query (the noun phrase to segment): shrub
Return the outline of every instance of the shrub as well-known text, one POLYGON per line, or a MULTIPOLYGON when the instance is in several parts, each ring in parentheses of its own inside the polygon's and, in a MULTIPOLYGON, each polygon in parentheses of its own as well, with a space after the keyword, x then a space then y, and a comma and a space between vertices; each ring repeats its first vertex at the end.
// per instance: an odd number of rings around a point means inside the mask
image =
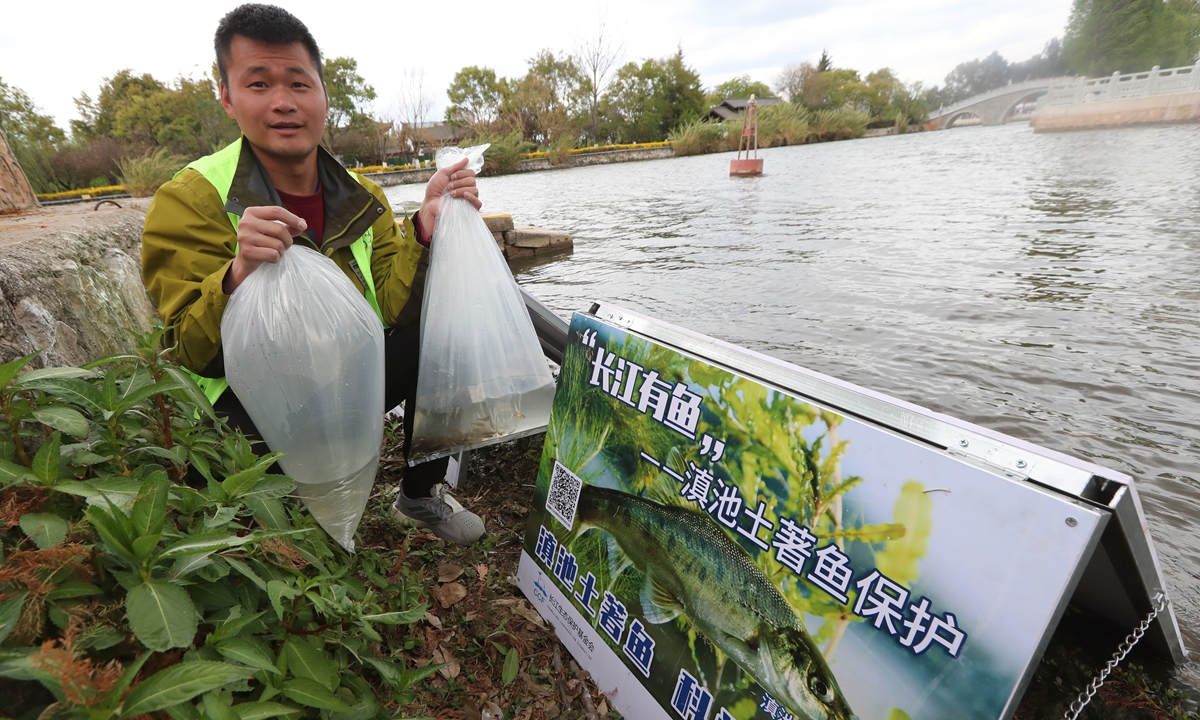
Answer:
POLYGON ((105 137, 99 137, 70 143, 61 148, 51 162, 56 176, 66 188, 80 188, 113 185, 119 172, 118 160, 122 155, 122 148, 115 140, 105 137))
POLYGON ((149 197, 163 184, 172 178, 175 173, 188 162, 183 158, 169 154, 166 149, 159 149, 138 157, 127 158, 118 162, 122 183, 132 197, 149 197))
POLYGON ((442 666, 407 668, 397 655, 417 642, 404 628, 425 614, 405 569, 384 562, 367 548, 351 556, 330 540, 301 506, 286 496, 294 485, 286 476, 265 474, 278 454, 257 458, 244 437, 228 430, 190 377, 164 359, 161 327, 139 339, 139 354, 106 357, 79 368, 46 368, 18 374, 37 353, 0 366, 0 558, 0 682, 19 699, 3 708, 14 716, 37 715, 39 683, 55 702, 41 714, 65 720, 105 720, 165 713, 175 720, 300 717, 367 720, 392 716, 374 688, 390 691, 393 702, 409 702, 414 682, 442 666))
POLYGON ((801 144, 809 140, 811 112, 802 106, 791 103, 780 103, 761 108, 759 112, 759 124, 758 131, 760 147, 769 147, 801 144))
POLYGON ((865 113, 849 110, 832 110, 826 109, 817 111, 813 114, 812 125, 812 138, 817 141, 824 141, 839 140, 860 137, 865 131, 870 117, 865 113))
POLYGON ((672 134, 672 143, 676 155, 682 156, 713 152, 725 149, 727 132, 723 123, 710 123, 700 119, 694 119, 677 128, 672 134))
POLYGON ((518 130, 504 135, 483 134, 474 139, 470 144, 475 145, 490 143, 490 147, 485 152, 484 158, 485 162, 481 175, 499 175, 515 172, 523 155, 534 148, 533 144, 522 140, 522 136, 518 130))
POLYGON ((547 156, 551 165, 560 165, 565 164, 569 161, 576 144, 575 138, 569 134, 562 134, 553 141, 547 150, 547 156))

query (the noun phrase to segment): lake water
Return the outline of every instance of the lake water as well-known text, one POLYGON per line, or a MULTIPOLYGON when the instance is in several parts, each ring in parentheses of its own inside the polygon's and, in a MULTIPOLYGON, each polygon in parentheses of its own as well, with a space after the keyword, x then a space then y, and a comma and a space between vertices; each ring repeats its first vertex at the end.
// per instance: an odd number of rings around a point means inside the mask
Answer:
MULTIPOLYGON (((1172 126, 1036 135, 1025 123, 764 150, 765 174, 757 178, 728 178, 730 153, 481 179, 485 212, 511 212, 517 221, 568 231, 576 238, 574 255, 520 268, 516 275, 524 287, 564 317, 604 300, 1135 476, 1188 649, 1200 652, 1200 190, 1200 126, 1172 126)), ((418 200, 424 186, 389 188, 392 200, 418 200)), ((1200 670, 1194 662, 1183 673, 1192 685, 1200 684, 1200 670)))

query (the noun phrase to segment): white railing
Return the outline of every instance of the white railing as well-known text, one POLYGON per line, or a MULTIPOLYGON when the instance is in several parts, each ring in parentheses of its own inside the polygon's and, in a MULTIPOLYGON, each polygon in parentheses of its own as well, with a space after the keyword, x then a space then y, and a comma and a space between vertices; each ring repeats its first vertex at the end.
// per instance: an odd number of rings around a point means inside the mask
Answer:
POLYGON ((1068 80, 1072 78, 1054 78, 1052 79, 1037 79, 1003 86, 987 92, 966 99, 952 105, 943 107, 934 112, 929 113, 931 118, 943 117, 957 112, 961 110, 993 98, 1018 92, 1035 92, 1062 80, 1068 80))
POLYGON ((1123 74, 1116 72, 1110 76, 1098 78, 1060 78, 1053 81, 1047 94, 1039 99, 1039 106, 1045 107, 1052 106, 1158 96, 1194 92, 1200 92, 1200 63, 1193 65, 1167 69, 1162 69, 1157 66, 1146 72, 1123 74))

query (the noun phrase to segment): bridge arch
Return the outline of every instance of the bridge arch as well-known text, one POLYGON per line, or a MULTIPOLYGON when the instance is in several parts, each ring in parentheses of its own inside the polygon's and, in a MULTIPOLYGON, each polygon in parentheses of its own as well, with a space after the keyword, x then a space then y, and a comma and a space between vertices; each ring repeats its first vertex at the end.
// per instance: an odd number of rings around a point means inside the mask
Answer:
POLYGON ((982 125, 983 119, 977 112, 970 110, 963 110, 946 117, 942 125, 943 129, 952 129, 958 121, 962 119, 973 118, 978 119, 982 125))
POLYGON ((1025 94, 1011 102, 1001 115, 1001 123, 1007 122, 1012 116, 1014 109, 1019 105, 1031 99, 1036 99, 1050 92, 1048 88, 1044 89, 1039 89, 1031 91, 1025 94))

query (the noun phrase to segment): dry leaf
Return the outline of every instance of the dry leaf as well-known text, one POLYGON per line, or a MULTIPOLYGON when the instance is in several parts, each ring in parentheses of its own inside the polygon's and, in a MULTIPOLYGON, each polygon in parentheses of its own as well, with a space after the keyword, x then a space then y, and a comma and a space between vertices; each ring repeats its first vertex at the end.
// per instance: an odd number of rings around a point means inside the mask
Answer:
POLYGON ((443 608, 448 608, 454 605, 460 601, 466 596, 467 592, 465 588, 461 583, 453 582, 440 586, 433 591, 443 608))
POLYGON ((439 669, 437 672, 447 679, 452 679, 457 677, 460 672, 460 664, 448 648, 444 646, 440 646, 434 650, 434 660, 440 663, 447 663, 449 664, 439 669))
POLYGON ((482 720, 482 715, 480 710, 474 701, 468 698, 464 702, 464 713, 466 720, 482 720))
POLYGON ((481 563, 475 566, 476 573, 481 583, 484 582, 489 571, 489 566, 481 563))
POLYGON ((440 563, 438 567, 439 576, 437 582, 446 583, 455 580, 463 573, 463 568, 457 565, 450 563, 440 563))
POLYGON ((488 701, 485 705, 481 714, 481 720, 503 720, 504 716, 503 711, 495 702, 488 701))
POLYGON ((472 611, 465 614, 463 618, 464 622, 470 622, 477 618, 478 614, 472 611))
POLYGON ((442 624, 440 618, 430 612, 427 611, 424 616, 427 622, 435 628, 440 630, 442 628, 442 624))
POLYGON ((535 626, 541 628, 547 627, 540 614, 525 602, 522 601, 515 605, 513 609, 515 613, 519 615, 535 626))
POLYGON ((608 707, 606 699, 602 699, 596 708, 598 715, 602 718, 607 717, 608 713, 608 707))
POLYGON ((539 697, 544 697, 552 694, 552 691, 534 681, 530 676, 526 670, 521 670, 519 675, 529 690, 539 697))
POLYGON ((561 710, 557 702, 551 699, 542 701, 544 715, 547 720, 555 720, 561 715, 561 710))

